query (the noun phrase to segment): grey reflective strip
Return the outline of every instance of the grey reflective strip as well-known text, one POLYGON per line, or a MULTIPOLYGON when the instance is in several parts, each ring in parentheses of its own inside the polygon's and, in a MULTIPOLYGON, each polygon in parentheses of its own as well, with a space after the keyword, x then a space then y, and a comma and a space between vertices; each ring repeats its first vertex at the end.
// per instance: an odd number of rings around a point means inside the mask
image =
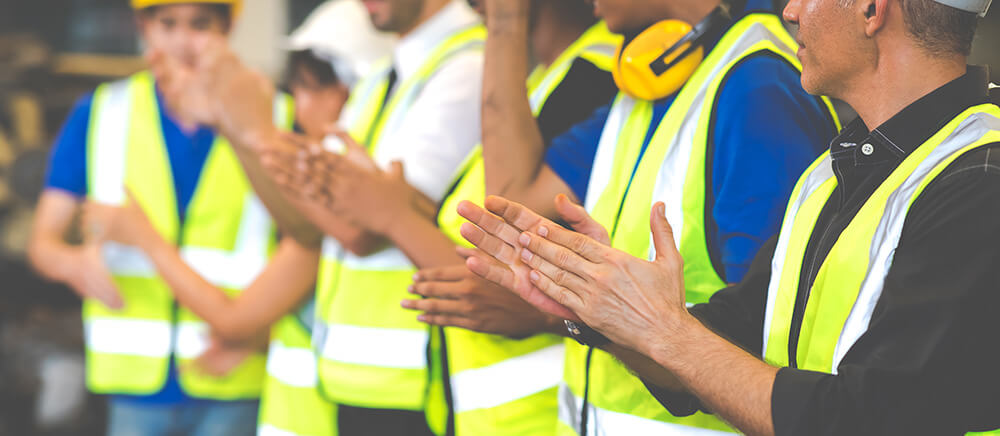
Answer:
POLYGON ((965 11, 978 14, 981 17, 985 17, 992 2, 992 0, 934 0, 939 3, 965 11))
POLYGON ((772 258, 771 269, 771 276, 768 288, 763 338, 762 356, 766 356, 770 331, 783 269, 787 255, 787 252, 796 215, 808 198, 824 183, 835 176, 832 167, 832 162, 828 154, 805 178, 798 197, 789 206, 782 223, 775 252, 772 258))
POLYGON ((559 420, 570 427, 576 434, 580 434, 581 424, 581 417, 580 410, 582 406, 582 400, 575 396, 569 387, 564 384, 560 384, 559 389, 558 408, 559 420))
POLYGON ((881 295, 886 275, 891 265, 913 196, 924 180, 937 166, 962 149, 978 141, 991 131, 1000 131, 1000 119, 986 113, 976 113, 961 122, 958 128, 929 154, 907 178, 888 198, 885 211, 877 228, 870 247, 868 272, 861 286, 859 294, 842 331, 835 350, 831 373, 836 374, 839 363, 854 344, 869 327, 874 308, 881 295))
POLYGON ((130 98, 130 80, 124 79, 107 85, 96 104, 95 136, 88 138, 97 142, 90 146, 94 148, 91 155, 94 159, 89 168, 94 173, 89 176, 94 185, 89 188, 91 196, 96 202, 115 205, 124 203, 125 166, 127 155, 127 146, 129 130, 130 98))
POLYGON ((618 97, 610 110, 599 141, 586 193, 585 209, 592 214, 610 181, 615 161, 615 155, 619 136, 636 104, 636 100, 622 93, 618 97))

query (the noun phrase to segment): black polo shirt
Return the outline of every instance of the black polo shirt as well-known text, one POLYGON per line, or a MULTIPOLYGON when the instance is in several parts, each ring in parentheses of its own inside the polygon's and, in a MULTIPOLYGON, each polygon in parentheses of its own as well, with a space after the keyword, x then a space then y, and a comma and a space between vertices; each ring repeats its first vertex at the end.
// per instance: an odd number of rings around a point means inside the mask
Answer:
MULTIPOLYGON (((986 70, 970 66, 968 73, 911 104, 878 128, 869 131, 861 120, 852 121, 831 144, 831 156, 838 186, 819 217, 806 252, 792 322, 789 351, 790 367, 780 369, 773 388, 772 415, 777 435, 935 435, 962 434, 967 431, 1000 428, 1000 143, 978 148, 957 159, 927 187, 911 207, 869 327, 840 363, 837 376, 797 369, 794 357, 804 310, 815 276, 834 243, 872 193, 908 155, 967 108, 989 102, 986 70)), ((744 280, 717 293, 709 303, 693 307, 691 312, 716 332, 756 355, 761 355, 766 298, 776 237, 763 246, 744 280)), ((692 397, 651 389, 654 395, 674 414, 686 415, 701 407, 692 397)))

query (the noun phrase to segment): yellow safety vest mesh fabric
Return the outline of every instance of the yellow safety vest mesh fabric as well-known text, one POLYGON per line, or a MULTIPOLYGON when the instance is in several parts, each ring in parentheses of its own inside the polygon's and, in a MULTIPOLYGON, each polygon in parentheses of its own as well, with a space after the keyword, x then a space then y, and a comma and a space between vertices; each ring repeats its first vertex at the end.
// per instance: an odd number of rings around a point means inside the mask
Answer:
MULTIPOLYGON (((370 408, 412 410, 424 410, 428 384, 427 361, 428 327, 416 321, 415 316, 400 307, 399 302, 409 295, 406 290, 415 271, 408 259, 394 247, 363 258, 325 249, 320 268, 317 303, 318 321, 314 341, 320 355, 319 368, 321 391, 326 398, 337 403, 370 408)), ((398 84, 383 109, 381 105, 388 86, 388 71, 360 83, 346 110, 351 118, 349 131, 355 139, 362 138, 372 154, 376 153, 387 124, 404 115, 430 77, 453 56, 472 50, 482 50, 486 29, 476 26, 456 33, 442 42, 427 59, 417 73, 398 84)))
MULTIPOLYGON (((88 137, 88 197, 97 202, 120 204, 125 201, 125 187, 132 192, 161 236, 175 242, 185 262, 213 284, 234 295, 247 286, 265 266, 274 243, 274 227, 264 207, 255 196, 229 143, 219 136, 212 147, 183 223, 179 222, 170 165, 163 137, 153 78, 145 71, 125 80, 100 86, 95 94, 88 137)), ((209 347, 209 327, 186 309, 178 307, 169 290, 145 254, 133 247, 107 243, 102 247, 108 268, 125 301, 122 310, 112 310, 93 300, 84 301, 83 313, 87 346, 87 384, 93 392, 142 395, 156 393, 165 383, 171 354, 180 368, 184 367, 209 347)), ((179 384, 191 397, 221 400, 258 398, 264 376, 264 355, 253 355, 226 377, 213 377, 191 371, 180 371, 179 384)), ((292 127, 292 100, 280 95, 275 104, 275 116, 286 129, 292 127)))
MULTIPOLYGON (((563 348, 561 339, 547 333, 518 340, 455 328, 445 328, 451 388, 454 400, 456 435, 526 435, 553 434, 557 416, 557 385, 561 377, 563 348)), ((586 31, 548 67, 539 66, 528 78, 529 102, 536 117, 541 113, 547 100, 566 77, 575 61, 582 58, 609 72, 620 37, 611 33, 604 22, 599 22, 586 31)), ((485 169, 480 147, 476 147, 469 159, 468 168, 443 203, 438 220, 439 227, 460 245, 470 245, 458 234, 463 220, 456 210, 458 203, 467 200, 482 205, 485 197, 485 169)), ((435 431, 443 434, 447 410, 439 382, 431 391, 431 403, 440 406, 427 411, 435 431)))
POLYGON ((267 366, 267 377, 261 397, 258 430, 258 436, 337 436, 337 406, 322 397, 317 387, 318 381, 316 366, 316 358, 311 342, 311 336, 295 315, 288 315, 280 320, 272 329, 272 341, 269 348, 267 366))
MULTIPOLYGON (((632 107, 618 138, 613 164, 604 191, 589 191, 600 196, 591 210, 593 216, 610 230, 613 246, 641 258, 652 257, 648 217, 654 200, 667 203, 666 214, 675 230, 679 250, 686 261, 684 272, 688 304, 704 302, 725 284, 711 263, 705 231, 706 153, 715 100, 730 70, 746 58, 765 52, 779 56, 797 69, 801 67, 795 56, 796 45, 777 17, 769 14, 749 14, 732 26, 681 90, 657 128, 647 149, 636 167, 639 150, 652 118, 652 102, 630 100, 632 107)), ((674 417, 649 394, 643 383, 613 356, 601 350, 594 350, 589 369, 589 390, 586 383, 588 348, 568 340, 564 391, 561 398, 560 434, 577 434, 580 428, 584 391, 588 391, 588 430, 609 435, 660 432, 703 434, 710 431, 733 432, 731 428, 714 416, 701 413, 686 417, 674 417)), ((824 99, 833 127, 837 122, 830 102, 824 99)))

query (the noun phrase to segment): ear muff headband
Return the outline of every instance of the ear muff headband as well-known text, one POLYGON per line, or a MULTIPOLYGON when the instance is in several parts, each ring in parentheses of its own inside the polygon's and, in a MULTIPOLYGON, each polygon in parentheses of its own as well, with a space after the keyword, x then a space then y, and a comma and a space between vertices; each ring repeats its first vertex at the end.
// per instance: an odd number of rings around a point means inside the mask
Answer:
POLYGON ((693 27, 685 22, 677 20, 664 20, 651 26, 631 40, 626 40, 619 48, 616 65, 613 71, 613 76, 620 90, 637 99, 656 100, 666 97, 676 92, 684 85, 704 59, 705 53, 703 42, 707 36, 714 35, 732 21, 726 8, 719 7, 703 20, 693 27))

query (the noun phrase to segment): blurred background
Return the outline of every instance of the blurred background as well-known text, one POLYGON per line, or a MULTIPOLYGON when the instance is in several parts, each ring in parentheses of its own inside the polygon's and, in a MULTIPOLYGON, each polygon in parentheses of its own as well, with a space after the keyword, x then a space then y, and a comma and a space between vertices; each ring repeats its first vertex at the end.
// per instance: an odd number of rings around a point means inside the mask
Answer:
MULTIPOLYGON (((86 394, 83 384, 83 362, 79 302, 69 290, 43 282, 26 266, 24 255, 33 207, 41 186, 50 144, 75 101, 101 82, 127 75, 144 68, 132 15, 127 0, 0 0, 0 435, 95 435, 103 433, 103 402, 86 394)), ((234 46, 249 64, 277 79, 285 62, 281 46, 284 36, 298 25, 321 0, 248 0, 233 37, 234 46)), ((990 65, 1000 73, 1000 13, 994 13, 981 24, 973 55, 973 63, 990 65)))

